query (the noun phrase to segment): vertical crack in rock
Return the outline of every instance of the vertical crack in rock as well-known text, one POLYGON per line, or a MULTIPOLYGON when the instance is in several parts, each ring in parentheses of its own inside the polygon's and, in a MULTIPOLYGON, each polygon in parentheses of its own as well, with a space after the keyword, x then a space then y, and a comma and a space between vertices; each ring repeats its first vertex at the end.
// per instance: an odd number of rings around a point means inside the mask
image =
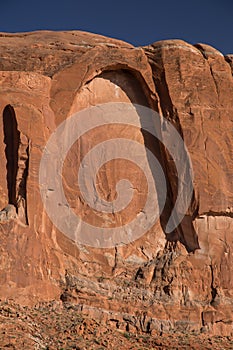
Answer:
POLYGON ((19 131, 16 117, 14 109, 11 105, 7 105, 4 110, 3 115, 3 120, 4 142, 6 146, 5 151, 6 158, 7 164, 6 163, 7 174, 8 204, 15 206, 18 216, 18 217, 23 224, 28 225, 27 208, 27 192, 26 187, 28 174, 29 160, 29 140, 26 135, 19 131))
POLYGON ((215 300, 218 294, 217 292, 217 288, 214 285, 214 275, 213 266, 211 262, 210 266, 211 274, 211 292, 212 298, 210 302, 211 306, 215 301, 215 300))
POLYGON ((16 180, 17 200, 18 215, 20 219, 24 224, 28 225, 27 208, 27 186, 26 188, 28 174, 29 162, 29 140, 26 135, 24 135, 21 131, 20 134, 20 140, 18 152, 18 168, 16 180))
POLYGON ((211 76, 212 77, 215 88, 216 94, 219 102, 219 91, 218 84, 215 77, 211 64, 208 58, 208 54, 205 52, 205 48, 203 48, 203 45, 199 44, 195 44, 194 47, 195 47, 200 51, 204 58, 207 62, 208 64, 211 76))
POLYGON ((204 314, 202 310, 201 315, 201 324, 203 328, 205 325, 204 314))
POLYGON ((115 248, 115 252, 114 261, 114 265, 112 269, 112 273, 114 273, 117 267, 118 259, 118 249, 116 245, 115 248))
POLYGON ((203 138, 203 142, 205 155, 206 161, 206 168, 207 180, 208 188, 210 183, 209 174, 209 162, 207 150, 207 137, 205 137, 204 124, 204 122, 202 112, 201 113, 201 130, 203 138))
POLYGON ((20 132, 18 131, 18 127, 16 118, 14 110, 12 106, 7 105, 3 112, 3 128, 4 134, 5 152, 7 164, 6 163, 7 175, 8 201, 8 203, 14 205, 15 207, 17 206, 16 191, 16 181, 18 166, 18 151, 20 139, 20 132))

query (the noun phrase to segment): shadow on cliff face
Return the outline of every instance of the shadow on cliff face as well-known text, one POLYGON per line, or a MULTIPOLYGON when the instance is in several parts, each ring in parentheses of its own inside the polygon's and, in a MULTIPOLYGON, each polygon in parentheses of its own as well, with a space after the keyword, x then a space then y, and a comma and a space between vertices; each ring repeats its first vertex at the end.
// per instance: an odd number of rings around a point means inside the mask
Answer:
POLYGON ((4 138, 4 142, 6 146, 5 150, 5 154, 7 163, 6 165, 7 171, 7 180, 8 196, 8 200, 9 204, 13 204, 17 208, 16 189, 16 182, 18 167, 18 152, 20 140, 20 133, 18 129, 18 126, 14 109, 11 105, 7 105, 3 112, 3 120, 4 138))
MULTIPOLYGON (((175 242, 180 241, 185 247, 188 252, 192 252, 200 248, 198 241, 198 237, 193 225, 193 221, 198 214, 198 207, 194 192, 193 193, 191 203, 186 214, 180 223, 173 232, 167 234, 165 229, 175 204, 178 193, 178 177, 175 163, 165 146, 155 137, 150 133, 146 131, 143 127, 145 120, 145 115, 142 115, 142 111, 138 108, 137 112, 141 121, 141 130, 144 140, 145 147, 153 153, 159 162, 164 174, 167 188, 167 192, 165 204, 163 208, 160 208, 160 223, 167 240, 171 242, 175 242)), ((99 76, 109 80, 123 90, 133 104, 138 104, 150 108, 154 105, 149 99, 149 94, 143 88, 143 84, 140 83, 138 79, 132 72, 125 70, 120 70, 116 71, 109 71, 102 74, 99 76), (124 79, 119 79, 120 75, 126 78, 124 79), (131 83, 131 87, 126 83, 127 81, 131 83)), ((165 117, 172 115, 174 117, 167 119, 172 123, 183 139, 182 131, 178 117, 174 111, 169 95, 163 91, 162 95, 166 97, 166 101, 163 101, 163 106, 167 106, 161 110, 165 117)), ((157 182, 155 177, 154 177, 156 189, 159 197, 159 193, 163 190, 157 182)), ((162 124, 155 126, 161 129, 162 130, 162 124)), ((152 169, 149 158, 148 159, 148 163, 151 169, 152 169)), ((162 87, 166 90, 166 85, 162 87)), ((184 163, 184 167, 188 166, 184 163)))
MULTIPOLYGON (((177 228, 175 234, 169 235, 168 240, 172 240, 175 236, 186 248, 188 252, 191 252, 200 249, 198 237, 193 224, 193 220, 198 216, 199 207, 197 199, 193 189, 193 193, 191 202, 185 216, 177 228)), ((160 65, 155 67, 158 72, 158 76, 153 75, 153 77, 160 101, 160 105, 163 116, 176 128, 183 140, 183 132, 177 111, 172 102, 171 99, 164 71, 159 69, 160 65)), ((176 168, 174 161, 169 154, 164 145, 161 145, 161 149, 164 169, 166 176, 168 189, 168 195, 167 202, 161 217, 161 222, 163 229, 165 226, 177 197, 178 191, 178 180, 176 168)), ((183 165, 187 168, 187 163, 183 165)))
MULTIPOLYGON (((179 179, 177 174, 175 161, 174 161, 163 143, 161 142, 151 134, 142 129, 142 132, 144 139, 145 146, 153 153, 158 160, 162 168, 166 183, 166 198, 165 205, 160 208, 160 223, 167 240, 170 242, 175 242, 180 241, 185 247, 188 252, 192 252, 200 248, 198 241, 198 237, 193 225, 193 221, 198 214, 198 208, 196 205, 194 190, 192 194, 192 199, 186 214, 180 222, 178 213, 173 214, 175 220, 178 224, 176 228, 170 233, 166 233, 166 228, 173 211, 178 195, 178 183, 179 179)), ((155 185, 159 199, 162 194, 163 188, 160 188, 160 184, 154 175, 155 185)), ((141 121, 142 127, 144 119, 142 115, 141 121)), ((184 170, 188 165, 189 164, 184 164, 184 170)), ((163 126, 159 125, 158 126, 161 130, 163 126)), ((157 204, 161 205, 160 199, 157 204)), ((140 111, 138 111, 139 117, 140 115, 140 111)))
POLYGON ((16 209, 19 218, 22 223, 28 225, 27 210, 27 202, 26 204, 27 191, 26 187, 28 174, 29 162, 29 140, 23 133, 18 130, 18 125, 16 115, 14 109, 11 105, 7 105, 3 112, 3 125, 5 149, 6 162, 7 176, 8 200, 8 204, 13 205, 16 209))

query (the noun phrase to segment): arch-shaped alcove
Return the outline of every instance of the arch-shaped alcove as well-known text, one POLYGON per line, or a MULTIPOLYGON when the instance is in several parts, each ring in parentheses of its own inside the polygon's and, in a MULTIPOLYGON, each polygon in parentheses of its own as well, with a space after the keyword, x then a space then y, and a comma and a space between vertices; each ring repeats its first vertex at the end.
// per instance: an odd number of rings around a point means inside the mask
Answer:
MULTIPOLYGON (((115 69, 111 70, 105 70, 100 74, 96 76, 82 87, 77 94, 70 110, 71 115, 79 111, 89 107, 110 102, 126 102, 132 104, 139 104, 147 107, 151 107, 151 103, 140 80, 137 79, 137 75, 131 70, 123 69, 115 69)), ((162 153, 164 148, 157 139, 144 131, 141 123, 141 129, 132 135, 136 139, 140 139, 142 143, 154 153, 161 166, 167 187, 167 194, 165 206, 161 212, 159 225, 161 229, 156 228, 157 232, 163 231, 163 237, 170 241, 175 242, 179 240, 183 243, 188 251, 198 248, 197 236, 193 228, 191 216, 185 216, 182 222, 182 227, 179 227, 169 234, 165 234, 165 228, 172 211, 174 204, 174 184, 167 175, 169 167, 166 161, 166 152, 162 153), (182 228, 186 225, 187 231, 190 232, 192 237, 187 240, 182 228)), ((75 163, 71 160, 76 157, 80 163, 83 154, 90 150, 90 144, 95 139, 101 139, 100 132, 97 134, 94 133, 89 135, 88 140, 79 142, 77 150, 69 152, 70 160, 70 165, 75 163), (72 152, 77 154, 72 156, 72 152)), ((112 172, 111 167, 108 168, 102 167, 102 175, 105 177, 103 183, 107 184, 111 183, 111 179, 115 177, 115 171, 112 172)), ((115 190, 105 185, 101 190, 105 194, 104 197, 113 200, 117 195, 115 190)), ((76 212, 80 212, 82 204, 76 202, 75 196, 71 196, 71 201, 74 208, 78 208, 76 212)), ((140 190, 136 187, 138 192, 141 192, 141 196, 135 204, 134 210, 138 204, 141 209, 142 207, 141 201, 143 197, 142 193, 143 189, 138 185, 140 190)), ((72 183, 75 183, 75 176, 69 175, 70 179, 67 184, 72 193, 72 183)), ((113 137, 117 136, 116 128, 113 128, 105 133, 105 137, 109 132, 113 137)), ((133 177, 137 178, 139 185, 142 180, 141 175, 135 171, 133 177)), ((122 167, 125 167, 125 171, 129 173, 130 167, 120 164, 122 174, 123 172, 122 167)), ((89 213, 87 208, 83 209, 85 218, 89 218, 89 213)), ((132 215, 127 215, 127 220, 132 219, 132 215)), ((122 129, 118 135, 119 138, 123 130, 122 129)), ((152 169, 152 163, 148 166, 152 169)), ((96 218, 97 222, 100 222, 99 218, 96 218)), ((127 177, 126 172, 123 176, 127 177)), ((99 183, 102 183, 99 177, 99 183)), ((144 118, 139 115, 139 118, 144 118)))
MULTIPOLYGON (((69 204, 75 213, 87 222, 95 226, 102 227, 118 227, 122 224, 126 224, 130 222, 138 215, 143 212, 143 208, 146 200, 147 192, 145 181, 145 176, 139 168, 123 159, 113 159, 101 167, 100 171, 97 175, 97 182, 98 191, 103 199, 108 201, 112 201, 117 197, 116 184, 121 179, 127 179, 132 180, 132 186, 134 194, 134 198, 128 207, 126 212, 115 213, 109 214, 97 213, 90 209, 82 200, 77 183, 77 170, 83 157, 94 147, 105 140, 121 138, 132 139, 143 145, 141 155, 145 163, 149 163, 146 150, 144 146, 148 146, 160 159, 159 145, 154 138, 153 141, 143 133, 142 124, 137 127, 127 127, 124 125, 114 125, 114 120, 112 124, 104 128, 94 128, 80 139, 72 146, 64 163, 63 172, 63 181, 64 191, 69 204)), ((71 108, 69 114, 72 115, 89 107, 112 102, 120 102, 141 105, 147 107, 151 106, 146 96, 140 83, 133 74, 128 70, 120 69, 116 70, 105 71, 94 78, 82 87, 77 94, 74 100, 71 108)), ((166 240, 159 221, 155 222, 157 229, 152 231, 150 240, 153 241, 153 249, 155 254, 162 247, 156 243, 166 240)), ((113 154, 117 149, 118 145, 113 145, 113 154)), ((142 116, 138 115, 139 122, 142 116)))

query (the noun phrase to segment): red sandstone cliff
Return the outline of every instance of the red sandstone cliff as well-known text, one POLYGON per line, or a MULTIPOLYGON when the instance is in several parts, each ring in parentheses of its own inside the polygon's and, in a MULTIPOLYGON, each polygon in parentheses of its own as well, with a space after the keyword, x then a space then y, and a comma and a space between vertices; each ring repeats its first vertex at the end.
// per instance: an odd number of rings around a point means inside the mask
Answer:
POLYGON ((225 57, 215 49, 203 44, 193 46, 179 40, 162 41, 143 48, 136 48, 126 43, 92 34, 75 32, 40 32, 21 34, 0 34, 1 55, 0 60, 0 105, 2 116, 0 120, 0 161, 2 166, 0 176, 0 250, 0 297, 13 299, 22 304, 31 304, 41 300, 60 300, 77 304, 82 312, 104 320, 112 325, 145 331, 194 330, 206 329, 217 334, 233 334, 233 279, 232 275, 233 257, 233 194, 232 190, 233 164, 232 146, 233 98, 232 56, 225 57), (103 226, 111 222, 112 226, 130 221, 141 208, 146 196, 142 174, 125 160, 113 161, 103 167, 99 180, 103 197, 113 199, 116 193, 115 187, 118 177, 132 177, 136 195, 133 204, 119 216, 111 214, 99 216, 78 200, 78 190, 74 185, 76 177, 76 167, 89 149, 106 138, 123 137, 132 138, 143 144, 148 143, 152 151, 157 154, 166 175, 168 186, 166 205, 160 219, 143 236, 127 245, 104 249, 75 244, 56 228, 47 215, 41 200, 38 178, 40 162, 45 145, 53 131, 69 116, 88 107, 109 102, 127 102, 146 106, 158 112, 174 125, 184 140, 191 158, 194 175, 194 190, 192 200, 184 218, 178 227, 171 234, 166 234, 164 228, 176 200, 178 179, 174 163, 166 149, 143 134, 139 128, 127 130, 119 125, 107 130, 93 130, 71 149, 64 164, 64 188, 69 201, 77 212, 88 220, 103 226))

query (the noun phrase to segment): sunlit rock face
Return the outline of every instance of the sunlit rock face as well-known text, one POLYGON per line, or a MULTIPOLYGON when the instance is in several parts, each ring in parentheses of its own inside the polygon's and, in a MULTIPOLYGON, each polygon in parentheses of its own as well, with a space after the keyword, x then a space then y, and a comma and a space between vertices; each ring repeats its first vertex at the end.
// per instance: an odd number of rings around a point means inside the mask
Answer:
MULTIPOLYGON (((0 298, 12 298, 23 305, 45 300, 55 299, 80 305, 80 310, 113 326, 111 319, 116 320, 122 329, 129 327, 147 332, 153 330, 204 330, 217 334, 232 334, 233 279, 232 274, 233 195, 232 188, 233 168, 232 143, 233 88, 231 55, 226 57, 211 47, 201 44, 193 46, 178 40, 162 41, 143 48, 136 48, 124 42, 92 34, 75 32, 40 32, 21 34, 1 34, 0 91, 0 161, 2 165, 0 176, 0 238, 1 244, 0 267, 0 298), (52 179, 45 176, 40 184, 41 161, 48 143, 59 127, 84 111, 86 120, 92 127, 73 143, 64 158, 60 174, 64 197, 70 211, 81 220, 70 236, 63 232, 49 215, 41 195, 41 188, 47 188, 45 198, 52 198, 54 190, 49 184, 56 184, 58 173, 52 179), (176 162, 163 141, 153 136, 153 132, 164 135, 166 122, 175 127, 185 144, 193 168, 193 190, 191 198, 181 221, 171 233, 165 230, 181 190, 184 201, 188 198, 186 194, 188 166, 185 162, 181 174, 177 169, 176 162), (88 110, 108 104, 126 104, 135 110, 136 125, 126 125, 127 113, 120 123, 111 115, 104 125, 95 125, 88 110), (153 174, 153 165, 148 150, 155 156, 161 168, 166 186, 165 202, 160 214, 143 234, 137 235, 140 224, 130 231, 123 228, 139 217, 152 217, 161 203, 158 194, 164 187, 153 174), (85 244, 83 240, 74 238, 92 235, 84 227, 86 223, 99 230, 115 229, 122 241, 108 246, 85 244), (94 172, 96 162, 106 159, 91 180, 86 175, 80 185, 78 174, 80 168, 85 169, 83 161, 93 149, 97 151, 90 155, 90 173, 94 172), (143 106, 160 116, 149 133, 144 128, 144 115, 134 105, 143 106), (98 210, 87 201, 89 191, 93 190, 91 199, 94 204, 103 203, 107 210, 98 210), (108 208, 122 198, 128 204, 119 210, 108 208), (135 161, 128 159, 131 151, 142 160, 143 168, 135 161), (118 186, 122 179, 128 179, 126 190, 120 191, 118 186), (147 211, 143 210, 149 193, 152 199, 147 211), (149 188, 145 168, 154 181, 149 188), (96 147, 108 141, 108 149, 96 147), (124 242, 124 232, 131 237, 124 242), (140 149, 127 147, 137 144, 140 149), (153 188, 155 195, 147 190, 153 188), (107 159, 110 150, 112 159, 107 159)), ((64 138, 57 138, 55 148, 61 151, 61 157, 48 164, 48 176, 56 167, 54 162, 61 162, 63 145, 72 136, 63 132, 64 138)), ((55 209, 59 207, 63 221, 68 220, 64 203, 54 203, 55 209)), ((84 126, 77 123, 77 131, 84 126)))

